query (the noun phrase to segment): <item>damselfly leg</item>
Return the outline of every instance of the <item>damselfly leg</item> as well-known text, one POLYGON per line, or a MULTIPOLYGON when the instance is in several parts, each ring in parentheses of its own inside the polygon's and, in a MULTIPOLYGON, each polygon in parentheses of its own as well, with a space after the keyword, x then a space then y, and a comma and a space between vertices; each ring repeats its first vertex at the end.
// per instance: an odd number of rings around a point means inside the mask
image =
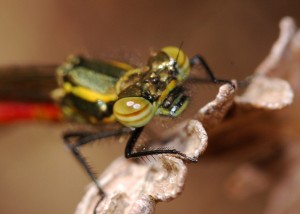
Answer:
POLYGON ((207 74, 209 79, 202 79, 196 78, 190 79, 190 81, 195 82, 211 82, 217 84, 224 84, 228 83, 229 84, 233 87, 235 87, 233 83, 230 80, 218 79, 215 77, 214 73, 208 65, 206 61, 203 57, 198 54, 196 55, 190 59, 190 65, 192 68, 196 66, 201 66, 204 70, 206 74, 207 74))
POLYGON ((92 170, 88 164, 86 160, 80 151, 80 147, 87 144, 95 141, 101 139, 116 136, 118 136, 131 132, 131 129, 127 128, 122 128, 122 129, 110 131, 92 133, 90 132, 68 132, 63 135, 64 142, 67 147, 71 151, 74 156, 79 162, 84 169, 92 180, 96 186, 99 192, 100 197, 101 195, 101 200, 105 197, 105 193, 99 183, 95 174, 92 170))
POLYGON ((138 140, 138 139, 144 128, 145 127, 141 127, 134 130, 130 137, 125 149, 125 157, 128 158, 134 158, 146 156, 150 155, 167 154, 172 154, 178 156, 182 159, 189 162, 197 162, 197 159, 190 157, 189 157, 183 153, 174 149, 168 149, 160 148, 162 149, 145 150, 134 152, 133 151, 134 147, 138 140))

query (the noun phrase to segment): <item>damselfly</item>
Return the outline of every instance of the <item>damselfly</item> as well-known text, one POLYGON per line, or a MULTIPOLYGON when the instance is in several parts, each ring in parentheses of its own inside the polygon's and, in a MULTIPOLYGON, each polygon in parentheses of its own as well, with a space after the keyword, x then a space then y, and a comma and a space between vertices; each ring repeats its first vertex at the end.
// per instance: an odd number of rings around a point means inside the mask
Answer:
MULTIPOLYGON (((64 142, 83 167, 97 187, 102 200, 106 195, 91 169, 80 151, 80 147, 93 141, 114 136, 129 135, 125 150, 125 158, 136 158, 151 155, 165 154, 175 156, 189 162, 197 162, 196 158, 188 156, 177 149, 151 146, 152 140, 146 140, 151 147, 136 148, 142 133, 155 118, 161 117, 170 119, 179 118, 195 104, 191 100, 200 100, 205 96, 193 86, 202 83, 213 83, 218 84, 229 83, 234 87, 230 81, 217 79, 203 58, 197 55, 189 59, 179 47, 164 47, 158 52, 151 56, 145 66, 136 68, 123 62, 113 61, 90 60, 79 56, 72 56, 62 65, 57 70, 57 81, 59 87, 52 92, 52 96, 60 108, 64 116, 74 121, 85 123, 95 126, 99 131, 95 132, 79 131, 68 132, 63 135, 64 142), (201 77, 199 67, 203 68, 208 78, 201 77), (111 124, 118 125, 112 129, 102 128, 111 124)), ((58 117, 56 113, 52 118, 58 117)), ((193 108, 199 109, 200 105, 193 108)))

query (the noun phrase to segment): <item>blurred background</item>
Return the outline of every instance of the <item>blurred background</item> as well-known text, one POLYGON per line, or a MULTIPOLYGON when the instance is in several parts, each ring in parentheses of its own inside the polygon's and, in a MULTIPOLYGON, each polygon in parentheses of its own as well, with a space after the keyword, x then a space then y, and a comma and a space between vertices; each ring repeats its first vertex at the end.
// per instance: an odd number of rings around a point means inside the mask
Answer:
MULTIPOLYGON (((290 16, 300 21, 300 2, 291 0, 257 1, 218 0, 206 1, 118 1, 74 0, 70 1, 36 0, 19 1, 13 0, 0 0, 0 65, 57 64, 63 61, 69 54, 78 53, 93 57, 112 58, 122 58, 136 64, 144 64, 150 52, 167 45, 178 46, 183 41, 183 50, 190 56, 199 53, 205 57, 218 77, 241 79, 252 73, 255 68, 264 58, 278 35, 278 21, 285 16, 290 16)), ((54 123, 26 121, 17 123, 0 125, 0 213, 73 213, 77 204, 83 195, 85 187, 90 181, 74 159, 64 148, 61 138, 61 132, 67 127, 54 123)), ((234 200, 227 195, 224 186, 224 178, 230 175, 235 167, 240 164, 238 160, 212 159, 206 160, 204 155, 204 160, 200 160, 198 164, 190 165, 185 189, 181 196, 171 202, 158 204, 156 213, 181 213, 186 212, 195 213, 263 213, 269 194, 267 190, 241 200, 234 200)), ((90 147, 85 150, 98 172, 102 172, 114 159, 123 154, 124 146, 116 143, 90 147)))

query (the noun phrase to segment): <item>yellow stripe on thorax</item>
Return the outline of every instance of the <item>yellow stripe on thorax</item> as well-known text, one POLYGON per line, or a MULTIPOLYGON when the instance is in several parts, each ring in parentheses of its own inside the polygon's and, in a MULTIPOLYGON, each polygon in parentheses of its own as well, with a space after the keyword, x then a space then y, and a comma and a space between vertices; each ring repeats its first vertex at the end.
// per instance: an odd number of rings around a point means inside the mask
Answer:
POLYGON ((133 67, 126 63, 121 62, 117 61, 109 61, 110 64, 117 67, 127 71, 128 70, 134 69, 133 68, 133 67))
POLYGON ((81 86, 73 86, 69 83, 64 83, 63 87, 64 89, 67 93, 71 93, 83 99, 91 102, 95 102, 99 100, 100 100, 104 102, 108 102, 113 101, 117 99, 117 95, 115 93, 111 94, 101 94, 81 86))

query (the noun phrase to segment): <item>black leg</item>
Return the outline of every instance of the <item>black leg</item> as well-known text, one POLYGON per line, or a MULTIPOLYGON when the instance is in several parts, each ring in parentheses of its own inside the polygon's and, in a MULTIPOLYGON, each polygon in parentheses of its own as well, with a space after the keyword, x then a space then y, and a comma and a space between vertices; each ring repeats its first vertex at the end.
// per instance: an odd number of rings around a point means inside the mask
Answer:
POLYGON ((105 193, 101 187, 95 175, 87 163, 86 159, 83 156, 79 149, 80 146, 87 144, 96 140, 113 136, 118 136, 132 131, 128 128, 122 128, 122 129, 111 131, 101 132, 97 133, 85 132, 69 132, 64 134, 63 136, 64 142, 67 147, 72 153, 79 162, 95 184, 98 190, 101 197, 100 201, 104 198, 105 194, 105 193))
MULTIPOLYGON (((196 55, 190 59, 190 63, 191 67, 193 67, 199 65, 203 67, 205 71, 209 78, 209 81, 218 84, 223 84, 228 83, 233 87, 235 87, 233 83, 229 80, 218 79, 215 77, 213 72, 208 65, 203 57, 199 55, 196 55)), ((204 82, 206 81, 202 79, 200 81, 204 82)))
POLYGON ((167 154, 173 154, 180 157, 181 158, 186 161, 193 162, 197 162, 197 159, 189 157, 186 155, 174 149, 163 149, 145 150, 137 152, 134 153, 133 150, 136 143, 139 137, 142 132, 144 127, 142 127, 134 130, 134 131, 131 135, 127 143, 125 150, 125 157, 128 158, 133 158, 146 156, 150 155, 167 154))

